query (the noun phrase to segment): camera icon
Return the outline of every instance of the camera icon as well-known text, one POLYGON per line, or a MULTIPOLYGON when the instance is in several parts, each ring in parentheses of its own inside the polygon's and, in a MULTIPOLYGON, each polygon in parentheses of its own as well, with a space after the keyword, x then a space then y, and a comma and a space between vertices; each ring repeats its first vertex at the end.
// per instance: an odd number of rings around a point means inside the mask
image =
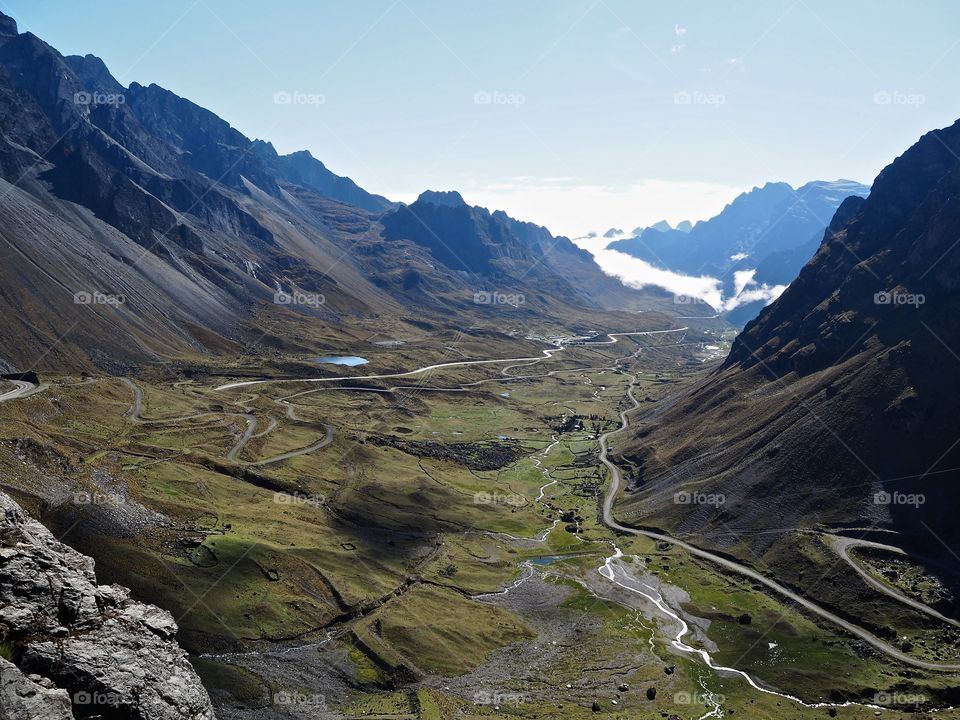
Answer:
POLYGON ((277 291, 274 295, 274 304, 283 305, 288 305, 292 304, 293 300, 293 295, 285 292, 281 290, 282 291, 277 291))
POLYGON ((80 291, 75 293, 73 297, 74 304, 85 305, 89 305, 93 303, 94 299, 93 294, 89 292, 85 291, 80 291))
POLYGON ((874 494, 873 502, 877 505, 890 505, 893 499, 891 494, 885 491, 881 491, 874 494))
POLYGON ((486 291, 474 293, 474 304, 481 305, 489 305, 493 303, 493 293, 486 291))
POLYGON ((493 98, 491 93, 486 91, 479 91, 474 94, 473 100, 475 105, 488 105, 492 104, 493 98))
POLYGON ((893 298, 892 294, 887 291, 882 291, 874 294, 874 303, 877 305, 888 305, 892 304, 893 298))
POLYGON ((692 104, 692 96, 690 92, 686 91, 682 91, 674 93, 674 104, 679 105, 688 105, 692 104))
POLYGON ((74 103, 77 105, 83 105, 87 106, 91 105, 93 101, 93 97, 91 93, 85 91, 81 91, 74 94, 74 103))
POLYGON ((685 491, 681 491, 674 494, 674 503, 684 505, 691 504, 693 497, 691 493, 685 491))
POLYGON ((474 494, 474 504, 483 505, 487 505, 491 504, 493 499, 490 493, 481 491, 474 494))
POLYGON ((291 105, 293 101, 293 97, 291 93, 286 91, 279 91, 274 94, 273 98, 274 104, 279 105, 291 105))
POLYGON ((887 91, 879 91, 874 93, 873 100, 874 104, 879 105, 890 105, 892 102, 892 94, 887 91))

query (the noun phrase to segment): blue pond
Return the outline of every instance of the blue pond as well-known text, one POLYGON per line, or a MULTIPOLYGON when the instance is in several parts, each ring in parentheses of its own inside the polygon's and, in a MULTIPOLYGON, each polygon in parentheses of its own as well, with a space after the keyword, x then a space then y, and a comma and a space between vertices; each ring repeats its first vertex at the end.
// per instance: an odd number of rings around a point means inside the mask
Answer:
POLYGON ((315 361, 322 364, 331 364, 349 366, 355 366, 367 364, 369 362, 366 358, 355 356, 325 356, 315 358, 315 361))

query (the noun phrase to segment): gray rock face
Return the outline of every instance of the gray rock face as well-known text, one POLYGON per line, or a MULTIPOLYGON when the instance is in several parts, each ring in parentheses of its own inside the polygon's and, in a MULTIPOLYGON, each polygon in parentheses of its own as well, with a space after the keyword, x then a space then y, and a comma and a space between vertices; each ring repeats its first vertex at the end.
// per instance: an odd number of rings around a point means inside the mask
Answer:
POLYGON ((71 718, 75 716, 97 716, 138 720, 215 720, 210 699, 183 651, 175 641, 177 626, 169 612, 130 599, 126 587, 97 585, 93 560, 60 543, 39 523, 28 517, 14 501, 0 492, 0 668, 0 720, 23 720, 71 718))
POLYGON ((37 676, 28 677, 9 661, 0 658, 0 720, 19 720, 29 718, 43 718, 47 720, 73 720, 70 697, 65 690, 53 688, 51 683, 37 676))

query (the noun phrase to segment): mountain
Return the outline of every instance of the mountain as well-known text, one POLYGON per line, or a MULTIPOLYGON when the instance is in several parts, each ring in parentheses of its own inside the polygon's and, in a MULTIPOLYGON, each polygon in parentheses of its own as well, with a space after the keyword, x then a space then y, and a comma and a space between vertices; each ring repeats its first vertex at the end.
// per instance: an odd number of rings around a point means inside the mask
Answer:
POLYGON ((412 205, 400 207, 382 218, 383 236, 388 242, 411 241, 429 250, 432 255, 453 270, 471 278, 481 278, 512 292, 517 286, 530 285, 563 301, 611 308, 636 309, 645 296, 625 288, 620 282, 604 274, 595 263, 590 253, 578 247, 567 237, 555 237, 544 227, 514 219, 502 211, 491 212, 486 208, 468 205, 459 193, 426 191, 412 205))
MULTIPOLYGON (((788 285, 812 255, 831 217, 844 199, 851 196, 866 196, 870 188, 851 181, 839 180, 832 182, 810 182, 795 190, 787 183, 768 183, 740 195, 715 217, 695 225, 670 229, 661 223, 609 244, 607 248, 629 254, 662 269, 689 276, 709 276, 720 279, 727 299, 738 295, 737 273, 756 271, 746 289, 769 288, 788 285)), ((765 304, 766 299, 740 304, 727 319, 740 324, 754 317, 765 304)))
POLYGON ((487 308, 477 308, 473 295, 501 278, 505 264, 492 258, 508 258, 515 292, 534 298, 547 288, 564 294, 556 302, 532 302, 524 312, 562 314, 573 302, 589 313, 596 308, 627 309, 665 303, 663 298, 628 289, 602 275, 591 258, 539 228, 461 208, 460 195, 433 196, 416 205, 447 232, 468 234, 439 243, 421 242, 422 225, 397 205, 333 173, 306 151, 281 157, 268 141, 252 141, 215 114, 157 85, 123 87, 94 55, 65 57, 31 33, 19 34, 13 19, 3 16, 0 24, 0 238, 7 260, 0 269, 0 313, 11 320, 0 327, 0 361, 6 368, 102 368, 120 372, 138 362, 237 353, 252 342, 293 349, 289 339, 305 314, 322 327, 367 318, 390 324, 434 320, 472 325, 487 308), (324 300, 305 306, 277 305, 276 297, 299 293, 324 300), (474 261, 472 278, 443 246, 458 247, 474 261), (450 211, 461 216, 441 220, 450 211))
POLYGON ((350 178, 339 176, 332 172, 320 161, 314 158, 309 151, 304 150, 283 156, 278 155, 272 144, 258 139, 253 144, 254 150, 263 161, 272 168, 279 177, 290 183, 311 189, 326 197, 376 213, 383 213, 396 205, 382 196, 369 193, 361 188, 350 178))
POLYGON ((811 182, 795 190, 787 183, 769 183, 741 194, 712 219, 698 223, 687 232, 679 228, 675 230, 662 223, 643 230, 638 235, 611 243, 609 248, 630 254, 664 269, 688 275, 707 275, 718 277, 728 272, 742 260, 751 259, 752 267, 772 253, 792 249, 808 241, 817 233, 821 234, 838 206, 847 197, 854 195, 866 196, 870 189, 855 182, 841 180, 834 182, 811 182))
POLYGON ((634 439, 620 450, 623 462, 632 467, 633 482, 620 507, 636 524, 656 524, 676 532, 694 533, 706 543, 733 552, 763 554, 792 528, 857 527, 894 531, 897 545, 911 548, 919 558, 948 558, 960 537, 953 510, 960 501, 960 423, 955 410, 960 402, 960 320, 960 249, 960 122, 928 134, 881 172, 867 198, 849 197, 839 207, 816 253, 785 292, 743 330, 722 367, 659 414, 645 416, 634 439), (695 489, 727 498, 719 512, 673 502, 675 492, 695 489))

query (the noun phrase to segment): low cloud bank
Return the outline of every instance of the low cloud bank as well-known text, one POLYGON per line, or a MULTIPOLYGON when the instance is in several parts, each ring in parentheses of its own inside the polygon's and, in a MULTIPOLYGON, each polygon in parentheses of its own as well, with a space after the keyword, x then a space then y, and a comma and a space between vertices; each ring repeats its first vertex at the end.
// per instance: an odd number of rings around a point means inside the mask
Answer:
POLYGON ((605 248, 610 239, 599 237, 583 237, 574 241, 581 247, 592 253, 596 262, 605 273, 618 279, 626 285, 637 288, 648 286, 660 287, 675 295, 680 305, 702 301, 721 312, 728 312, 744 304, 759 301, 769 304, 778 298, 788 286, 759 284, 754 280, 755 270, 738 271, 734 273, 734 294, 725 296, 721 279, 708 276, 689 276, 658 268, 642 260, 618 251, 605 248))

